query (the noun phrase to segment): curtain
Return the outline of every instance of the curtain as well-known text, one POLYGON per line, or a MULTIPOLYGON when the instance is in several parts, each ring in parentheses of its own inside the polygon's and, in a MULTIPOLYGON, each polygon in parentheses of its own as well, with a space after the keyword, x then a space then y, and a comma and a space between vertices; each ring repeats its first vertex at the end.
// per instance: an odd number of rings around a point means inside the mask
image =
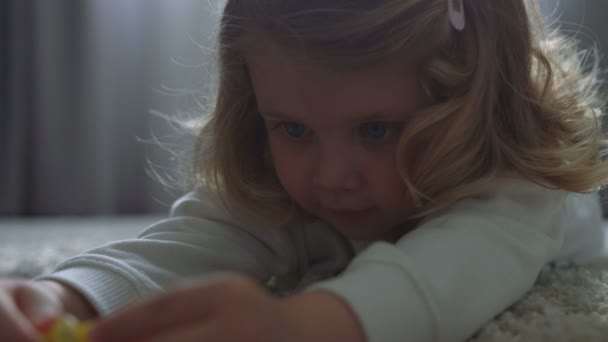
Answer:
MULTIPOLYGON (((84 215, 131 214, 164 211, 178 194, 169 192, 145 171, 150 161, 169 171, 177 165, 161 147, 140 141, 179 136, 163 120, 150 114, 152 110, 171 115, 181 110, 195 108, 192 96, 168 95, 164 88, 203 89, 207 84, 207 74, 201 68, 189 67, 182 64, 205 64, 210 55, 202 52, 196 42, 211 36, 219 12, 212 2, 191 0, 95 0, 87 1, 3 0, 0 5, 1 20, 0 43, 1 86, 2 92, 0 126, 0 215, 84 215)), ((189 142, 185 137, 181 141, 185 149, 189 142)))

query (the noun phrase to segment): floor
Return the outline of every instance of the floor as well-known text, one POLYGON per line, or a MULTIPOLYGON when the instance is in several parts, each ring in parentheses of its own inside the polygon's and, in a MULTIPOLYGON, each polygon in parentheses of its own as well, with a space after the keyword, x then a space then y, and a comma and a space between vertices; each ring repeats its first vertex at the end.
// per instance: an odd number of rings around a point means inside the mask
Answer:
POLYGON ((133 237, 153 223, 164 218, 159 216, 117 216, 115 217, 76 217, 0 219, 0 277, 31 277, 50 270, 49 268, 64 260, 68 257, 86 250, 109 242, 133 237))

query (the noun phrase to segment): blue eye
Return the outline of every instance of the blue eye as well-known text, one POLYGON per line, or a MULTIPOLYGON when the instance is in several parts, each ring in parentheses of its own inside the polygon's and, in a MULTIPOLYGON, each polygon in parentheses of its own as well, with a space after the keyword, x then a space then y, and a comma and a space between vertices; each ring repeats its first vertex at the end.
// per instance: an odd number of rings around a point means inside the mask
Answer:
POLYGON ((308 128, 300 124, 299 124, 292 122, 285 122, 280 124, 280 125, 283 130, 288 136, 289 137, 294 139, 298 139, 302 137, 308 132, 308 128))
POLYGON ((386 124, 379 122, 372 122, 366 123, 361 125, 360 130, 360 134, 365 137, 369 138, 373 140, 382 140, 387 134, 389 129, 386 124))
POLYGON ((361 124, 359 127, 359 135, 369 142, 374 143, 388 143, 396 141, 399 137, 399 133, 403 127, 403 123, 393 122, 388 123, 386 122, 370 122, 361 124))

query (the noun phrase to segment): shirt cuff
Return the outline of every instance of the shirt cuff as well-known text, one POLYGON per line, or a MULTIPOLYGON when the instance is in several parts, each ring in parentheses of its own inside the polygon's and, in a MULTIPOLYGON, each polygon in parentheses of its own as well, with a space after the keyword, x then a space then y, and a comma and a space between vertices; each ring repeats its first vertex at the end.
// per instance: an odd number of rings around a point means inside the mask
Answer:
POLYGON ((142 296, 141 292, 127 279, 114 272, 104 269, 99 269, 87 267, 77 267, 77 266, 59 270, 51 274, 39 277, 37 280, 52 280, 66 284, 82 294, 98 312, 100 316, 106 315, 119 309, 141 298, 142 296))

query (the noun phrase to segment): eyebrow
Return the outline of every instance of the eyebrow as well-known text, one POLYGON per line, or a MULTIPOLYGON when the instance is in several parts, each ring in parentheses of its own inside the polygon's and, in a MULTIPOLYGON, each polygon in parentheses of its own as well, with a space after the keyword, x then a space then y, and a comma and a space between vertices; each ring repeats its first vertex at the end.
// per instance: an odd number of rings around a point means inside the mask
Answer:
MULTIPOLYGON (((387 120, 402 120, 407 118, 407 116, 411 114, 414 110, 402 111, 389 110, 385 111, 376 111, 366 115, 358 115, 347 121, 356 122, 360 122, 371 121, 380 119, 387 120)), ((271 111, 264 111, 258 110, 260 115, 265 118, 277 120, 296 121, 302 121, 297 117, 288 115, 281 112, 271 111)))

